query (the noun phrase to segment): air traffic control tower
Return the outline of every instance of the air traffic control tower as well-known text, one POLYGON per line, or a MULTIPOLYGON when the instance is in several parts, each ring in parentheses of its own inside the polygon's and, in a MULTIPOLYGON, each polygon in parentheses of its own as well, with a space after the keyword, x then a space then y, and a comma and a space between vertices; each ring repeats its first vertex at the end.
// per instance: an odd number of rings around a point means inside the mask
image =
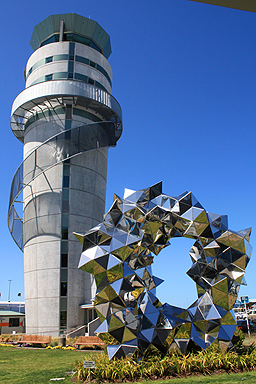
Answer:
POLYGON ((57 336, 63 331, 68 331, 87 323, 94 318, 92 301, 96 290, 93 278, 77 268, 81 251, 80 244, 72 232, 81 233, 101 222, 104 214, 107 170, 108 148, 115 146, 122 133, 122 114, 120 106, 111 94, 112 72, 108 59, 111 52, 110 37, 97 22, 73 13, 49 16, 34 28, 30 42, 34 52, 27 62, 25 77, 26 87, 14 100, 11 115, 11 127, 14 134, 24 145, 24 154, 23 161, 14 176, 11 188, 8 223, 11 234, 20 249, 24 250, 26 333, 57 336), (23 205, 23 217, 19 210, 23 205))

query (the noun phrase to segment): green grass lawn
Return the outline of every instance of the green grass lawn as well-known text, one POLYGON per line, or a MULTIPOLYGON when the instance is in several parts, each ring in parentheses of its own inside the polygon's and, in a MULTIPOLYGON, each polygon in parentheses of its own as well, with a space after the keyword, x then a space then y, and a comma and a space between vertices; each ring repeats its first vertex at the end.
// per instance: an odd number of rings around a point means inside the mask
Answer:
POLYGON ((229 373, 223 373, 219 375, 205 376, 190 376, 186 378, 179 378, 167 380, 151 381, 147 381, 137 383, 139 384, 163 384, 161 383, 168 384, 216 384, 220 383, 221 384, 230 384, 228 383, 235 384, 256 384, 256 372, 252 371, 254 372, 236 373, 227 374, 229 373))
POLYGON ((29 349, 6 347, 0 347, 0 383, 3 384, 7 383, 10 384, 31 384, 35 383, 39 384, 50 383, 51 378, 66 378, 62 381, 51 381, 51 383, 72 383, 71 379, 67 374, 67 372, 71 372, 74 368, 74 363, 77 361, 82 361, 86 353, 82 351, 74 350, 63 350, 29 349))
MULTIPOLYGON (((29 349, 6 347, 0 347, 0 384, 31 384, 35 383, 39 384, 60 382, 58 383, 75 383, 67 373, 72 371, 76 361, 83 361, 86 355, 86 351, 70 350, 63 350, 29 349), (53 378, 66 378, 62 381, 49 381, 53 378)), ((150 381, 141 382, 138 384, 158 384, 162 383, 177 384, 223 384, 244 382, 247 384, 256 383, 256 371, 254 372, 248 372, 233 374, 223 373, 219 375, 205 376, 189 376, 186 378, 177 378, 168 380, 150 381)))

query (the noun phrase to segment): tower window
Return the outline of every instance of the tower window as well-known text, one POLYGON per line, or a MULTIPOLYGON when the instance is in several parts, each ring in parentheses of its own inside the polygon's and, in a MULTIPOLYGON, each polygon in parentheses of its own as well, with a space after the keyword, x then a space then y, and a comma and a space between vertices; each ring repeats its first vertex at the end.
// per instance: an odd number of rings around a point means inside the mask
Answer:
POLYGON ((62 199, 63 201, 68 200, 69 200, 69 189, 63 189, 62 194, 62 199))
POLYGON ((69 61, 68 64, 68 72, 71 72, 69 73, 73 72, 74 66, 74 61, 69 61))
POLYGON ((53 56, 49 56, 51 57, 47 57, 45 60, 45 62, 46 64, 52 62, 53 60, 53 56))
POLYGON ((69 213, 69 202, 68 200, 64 200, 63 202, 62 200, 62 213, 69 213))
POLYGON ((63 268, 67 268, 68 264, 68 254, 64 253, 62 253, 61 256, 61 267, 63 268))
POLYGON ((69 176, 63 176, 63 187, 65 188, 69 188, 69 176))
POLYGON ((67 325, 67 311, 60 311, 60 327, 66 327, 67 325))
POLYGON ((63 240, 67 240, 68 238, 68 228, 67 227, 63 227, 62 230, 62 238, 63 240))
POLYGON ((61 296, 67 296, 67 282, 61 282, 61 296))
POLYGON ((53 77, 53 75, 51 74, 47 75, 45 75, 45 81, 51 81, 53 77))

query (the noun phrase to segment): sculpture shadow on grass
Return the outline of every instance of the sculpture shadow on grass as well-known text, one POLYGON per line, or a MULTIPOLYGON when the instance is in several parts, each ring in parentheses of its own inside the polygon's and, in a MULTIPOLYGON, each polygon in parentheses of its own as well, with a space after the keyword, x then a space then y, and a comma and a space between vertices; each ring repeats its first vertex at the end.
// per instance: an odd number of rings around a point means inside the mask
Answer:
MULTIPOLYGON (((231 310, 237 298, 240 285, 245 283, 244 274, 251 255, 251 247, 249 243, 251 228, 236 232, 228 229, 227 216, 208 213, 190 191, 175 198, 162 193, 162 182, 145 189, 136 191, 126 189, 123 199, 115 195, 113 205, 105 215, 103 222, 83 235, 75 234, 83 246, 79 268, 94 275, 97 287, 97 291, 94 302, 95 309, 102 323, 95 332, 100 338, 115 341, 115 345, 107 346, 109 358, 120 358, 132 353, 138 348, 143 355, 150 346, 154 346, 165 354, 174 343, 183 354, 188 348, 194 347, 204 349, 215 344, 225 351, 232 346, 231 340, 237 329, 236 321, 231 310), (153 275, 151 267, 155 255, 168 245, 171 237, 186 237, 196 240, 189 253, 193 264, 187 273, 195 282, 199 298, 187 308, 180 308, 167 303, 162 304, 156 296, 156 287, 164 281, 153 275)), ((172 269, 171 262, 165 267, 170 269, 170 275, 176 273, 172 269)))

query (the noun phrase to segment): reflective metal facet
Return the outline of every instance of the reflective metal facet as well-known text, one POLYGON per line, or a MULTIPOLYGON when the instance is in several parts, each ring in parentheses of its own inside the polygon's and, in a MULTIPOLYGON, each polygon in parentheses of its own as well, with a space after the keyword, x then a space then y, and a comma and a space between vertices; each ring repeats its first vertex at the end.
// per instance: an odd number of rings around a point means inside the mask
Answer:
POLYGON ((236 232, 228 229, 227 217, 207 212, 192 194, 187 192, 177 197, 171 197, 162 193, 162 182, 146 189, 137 191, 126 190, 123 199, 115 195, 113 205, 105 215, 103 222, 83 235, 76 234, 83 247, 79 268, 94 275, 97 287, 97 292, 94 303, 95 309, 102 323, 95 333, 104 340, 106 335, 116 341, 116 345, 107 346, 109 358, 120 358, 132 353, 138 348, 144 354, 148 347, 152 345, 165 353, 174 343, 183 354, 190 345, 205 349, 214 343, 219 345, 222 350, 226 350, 232 345, 231 341, 237 329, 235 318, 231 310, 237 298, 240 285, 244 284, 243 276, 251 255, 251 247, 249 243, 251 229, 236 232), (197 284, 198 299, 187 308, 176 307, 166 303, 162 304, 156 296, 156 287, 164 281, 153 275, 151 267, 154 256, 167 246, 171 237, 182 237, 195 238, 195 242, 189 253, 193 264, 187 273, 197 284))

